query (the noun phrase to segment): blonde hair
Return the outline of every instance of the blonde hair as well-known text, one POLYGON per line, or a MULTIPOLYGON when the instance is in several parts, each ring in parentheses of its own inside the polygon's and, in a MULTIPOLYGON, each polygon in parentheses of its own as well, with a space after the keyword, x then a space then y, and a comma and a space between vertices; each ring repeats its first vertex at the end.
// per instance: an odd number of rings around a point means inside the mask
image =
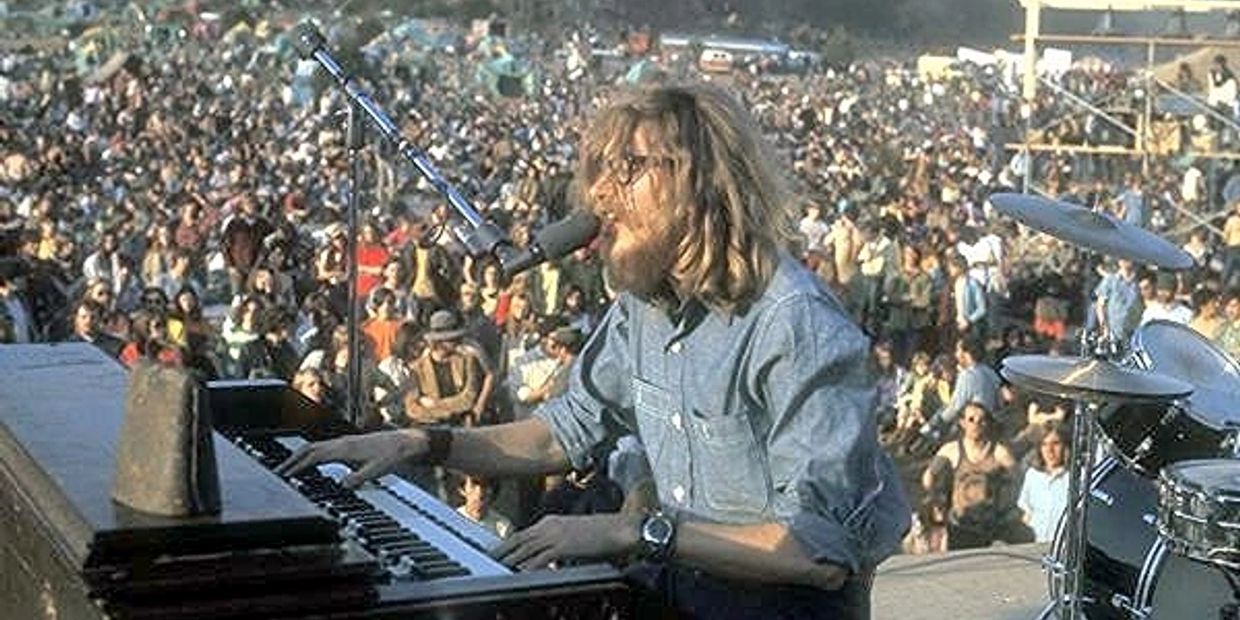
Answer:
MULTIPOLYGON (((785 181, 772 167, 773 158, 748 115, 732 97, 717 87, 698 84, 679 86, 657 86, 635 90, 600 112, 585 135, 581 151, 578 189, 590 188, 607 170, 609 162, 625 156, 638 126, 651 130, 652 148, 671 163, 671 179, 662 198, 686 226, 670 275, 681 293, 691 295, 708 305, 732 312, 754 301, 767 287, 778 265, 780 251, 794 247, 794 213, 785 181)), ((588 195, 582 204, 590 204, 588 195)))

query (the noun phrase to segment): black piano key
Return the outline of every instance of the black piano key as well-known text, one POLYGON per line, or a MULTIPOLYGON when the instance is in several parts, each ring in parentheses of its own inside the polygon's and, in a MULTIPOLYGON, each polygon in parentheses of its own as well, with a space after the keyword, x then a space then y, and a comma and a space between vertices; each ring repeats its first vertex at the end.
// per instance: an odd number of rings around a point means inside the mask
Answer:
POLYGON ((443 578, 459 576, 466 576, 470 574, 468 570, 458 563, 449 560, 444 562, 424 563, 418 563, 417 569, 427 579, 443 578))
POLYGON ((409 550, 402 555, 420 564, 425 563, 431 563, 445 561, 450 561, 451 559, 448 555, 439 550, 409 550))
POLYGON ((415 548, 399 546, 385 545, 380 545, 377 552, 381 559, 390 563, 399 561, 404 558, 408 557, 411 562, 420 559, 428 561, 446 559, 446 555, 433 549, 429 550, 421 548, 415 548))
POLYGON ((357 534, 371 539, 384 538, 391 538, 403 540, 408 538, 408 534, 406 530, 398 524, 386 524, 382 525, 363 525, 356 528, 357 534))
POLYGON ((359 541, 366 545, 375 546, 394 544, 407 540, 407 536, 402 532, 393 532, 389 533, 363 534, 358 537, 359 541))

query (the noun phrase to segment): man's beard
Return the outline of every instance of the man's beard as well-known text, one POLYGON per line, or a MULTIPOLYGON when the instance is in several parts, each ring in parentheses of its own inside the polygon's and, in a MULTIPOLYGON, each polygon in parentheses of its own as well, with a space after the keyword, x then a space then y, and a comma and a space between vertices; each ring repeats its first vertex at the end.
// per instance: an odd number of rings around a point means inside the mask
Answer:
POLYGON ((655 231, 645 228, 631 234, 638 238, 631 240, 625 246, 618 248, 614 237, 607 240, 602 254, 608 284, 614 289, 628 292, 643 298, 653 298, 669 293, 670 282, 669 277, 678 254, 679 233, 670 229, 655 231))

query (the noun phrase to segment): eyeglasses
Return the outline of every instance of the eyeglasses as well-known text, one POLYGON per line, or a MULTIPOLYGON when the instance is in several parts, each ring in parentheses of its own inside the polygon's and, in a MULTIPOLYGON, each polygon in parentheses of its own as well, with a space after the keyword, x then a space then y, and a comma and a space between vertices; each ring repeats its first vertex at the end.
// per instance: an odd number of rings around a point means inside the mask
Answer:
POLYGON ((675 159, 668 156, 639 154, 627 154, 618 159, 613 159, 606 162, 607 170, 618 183, 628 185, 637 181, 643 175, 656 165, 670 165, 675 163, 675 159))

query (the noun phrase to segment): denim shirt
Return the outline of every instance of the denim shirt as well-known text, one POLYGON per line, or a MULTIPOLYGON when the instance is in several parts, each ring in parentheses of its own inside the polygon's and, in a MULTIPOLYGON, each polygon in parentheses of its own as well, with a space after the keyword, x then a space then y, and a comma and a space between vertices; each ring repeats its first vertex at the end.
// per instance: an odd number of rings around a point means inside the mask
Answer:
POLYGON ((870 343, 814 275, 789 256, 783 256, 770 285, 756 302, 736 315, 712 310, 691 301, 672 313, 625 293, 618 298, 583 349, 572 370, 568 391, 536 412, 550 427, 575 467, 589 466, 593 449, 611 436, 634 431, 644 443, 663 509, 679 518, 729 524, 784 523, 814 561, 829 561, 858 572, 873 567, 898 549, 912 515, 893 465, 876 441, 875 380, 870 368, 870 343))

